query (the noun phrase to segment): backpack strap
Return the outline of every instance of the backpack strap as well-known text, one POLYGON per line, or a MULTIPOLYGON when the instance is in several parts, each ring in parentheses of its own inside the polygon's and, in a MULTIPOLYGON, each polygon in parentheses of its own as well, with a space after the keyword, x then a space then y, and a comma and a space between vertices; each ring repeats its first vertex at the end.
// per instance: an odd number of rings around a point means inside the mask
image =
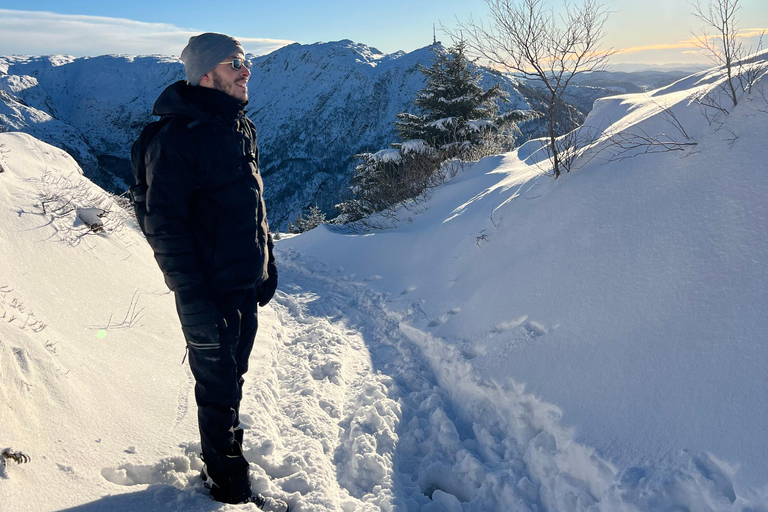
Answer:
MULTIPOLYGON (((145 157, 146 152, 151 142, 154 138, 170 120, 175 118, 188 120, 188 117, 170 114, 162 116, 159 120, 148 123, 143 129, 139 136, 132 146, 131 151, 131 161, 135 184, 129 188, 129 193, 130 199, 133 204, 145 202, 148 185, 147 187, 145 157)), ((189 130, 202 122, 198 120, 193 120, 185 125, 189 130)))
POLYGON ((146 200, 147 187, 145 157, 148 146, 154 138, 170 120, 171 116, 163 116, 159 120, 148 123, 142 130, 139 136, 133 144, 131 150, 131 161, 135 184, 129 188, 130 199, 133 204, 142 203, 146 200))

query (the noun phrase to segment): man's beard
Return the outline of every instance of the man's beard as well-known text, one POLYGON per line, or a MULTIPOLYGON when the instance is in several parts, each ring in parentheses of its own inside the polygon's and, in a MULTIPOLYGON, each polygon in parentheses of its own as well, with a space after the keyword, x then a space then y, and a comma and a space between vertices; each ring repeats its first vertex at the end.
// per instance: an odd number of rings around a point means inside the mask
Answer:
POLYGON ((212 78, 214 88, 223 92, 242 101, 247 101, 247 89, 243 90, 245 93, 245 98, 241 97, 241 91, 240 87, 233 82, 231 83, 227 83, 214 71, 212 78))

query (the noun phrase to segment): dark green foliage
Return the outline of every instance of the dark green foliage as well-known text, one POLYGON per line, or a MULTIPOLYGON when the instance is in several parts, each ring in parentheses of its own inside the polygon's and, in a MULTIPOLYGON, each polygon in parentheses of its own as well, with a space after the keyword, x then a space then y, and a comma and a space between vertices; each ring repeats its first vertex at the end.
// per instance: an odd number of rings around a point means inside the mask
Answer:
POLYGON ((420 67, 428 83, 417 95, 414 104, 420 110, 418 114, 404 112, 397 115, 396 129, 403 142, 391 144, 392 148, 373 153, 355 155, 362 160, 357 167, 349 191, 352 197, 336 206, 341 215, 338 222, 356 221, 377 212, 391 211, 397 204, 419 197, 432 185, 438 182, 442 163, 449 159, 476 160, 484 156, 511 149, 518 122, 533 118, 538 114, 513 111, 499 116, 499 102, 508 102, 508 96, 498 83, 486 91, 479 85, 483 74, 467 59, 464 42, 460 41, 448 49, 436 44, 432 49, 435 55, 431 67, 420 67))
POLYGON ((306 218, 300 212, 292 224, 290 221, 288 224, 288 232, 293 233, 301 233, 312 229, 326 222, 326 216, 317 205, 314 205, 309 208, 306 218))
POLYGON ((500 118, 498 114, 498 103, 508 101, 508 95, 498 83, 485 92, 480 85, 481 73, 467 58, 465 43, 461 40, 447 50, 439 45, 433 46, 434 59, 430 68, 422 67, 421 71, 427 78, 427 84, 417 95, 414 104, 421 114, 403 113, 397 115, 396 128, 402 140, 422 139, 434 148, 440 149, 453 144, 466 142, 475 146, 491 132, 505 131, 526 118, 521 112, 514 112, 500 118))
POLYGON ((355 156, 362 161, 357 167, 350 188, 353 198, 336 205, 344 222, 356 221, 373 213, 380 212, 409 199, 417 197, 427 189, 440 166, 440 156, 438 152, 420 141, 412 141, 413 143, 393 149, 383 150, 374 154, 366 153, 355 156))

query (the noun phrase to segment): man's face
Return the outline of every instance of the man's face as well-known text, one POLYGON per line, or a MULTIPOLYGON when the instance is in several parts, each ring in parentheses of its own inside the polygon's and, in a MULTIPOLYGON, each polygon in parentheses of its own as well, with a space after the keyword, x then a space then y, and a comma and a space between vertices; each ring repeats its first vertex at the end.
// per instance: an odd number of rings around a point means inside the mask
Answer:
POLYGON ((245 62, 245 57, 241 52, 236 52, 222 60, 222 64, 220 64, 210 72, 202 77, 200 84, 202 86, 219 90, 228 94, 243 102, 248 100, 247 82, 250 76, 250 71, 245 65, 241 65, 240 69, 234 69, 232 62, 233 59, 239 59, 241 63, 245 62))

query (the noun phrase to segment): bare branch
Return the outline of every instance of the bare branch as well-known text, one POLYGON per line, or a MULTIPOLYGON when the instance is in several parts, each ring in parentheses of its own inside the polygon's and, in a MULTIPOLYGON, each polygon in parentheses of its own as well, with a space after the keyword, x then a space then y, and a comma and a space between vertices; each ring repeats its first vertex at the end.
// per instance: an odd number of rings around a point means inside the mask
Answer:
POLYGON ((609 138, 608 145, 603 149, 612 152, 607 159, 608 162, 615 162, 624 160, 646 154, 652 154, 675 151, 683 151, 688 147, 696 146, 698 142, 690 141, 679 141, 663 133, 656 135, 650 135, 642 129, 639 133, 628 132, 624 131, 614 135, 609 138))
POLYGON ((486 0, 489 8, 490 23, 476 22, 472 18, 467 22, 459 22, 458 32, 442 27, 455 40, 459 32, 471 51, 486 64, 518 75, 537 84, 546 91, 547 116, 549 123, 549 143, 555 179, 560 175, 560 162, 555 133, 555 116, 564 93, 576 75, 603 69, 609 56, 615 53, 616 49, 598 50, 604 35, 604 29, 609 13, 597 0, 585 0, 579 5, 567 2, 559 15, 545 8, 543 0, 486 0))
POLYGON ((10 448, 5 448, 0 455, 0 460, 5 467, 6 463, 6 460, 12 460, 18 464, 27 463, 31 461, 32 458, 20 451, 14 451, 10 448))
POLYGON ((740 8, 740 0, 708 0, 705 5, 699 0, 690 3, 693 8, 693 16, 704 24, 700 34, 692 32, 696 40, 696 44, 714 63, 723 67, 727 75, 720 87, 729 95, 734 107, 738 104, 739 92, 750 92, 753 84, 766 68, 767 64, 756 64, 754 57, 749 55, 759 52, 762 47, 763 34, 761 33, 757 48, 746 48, 739 40, 739 25, 736 15, 740 8), (707 30, 714 30, 715 34, 710 36, 707 30))

